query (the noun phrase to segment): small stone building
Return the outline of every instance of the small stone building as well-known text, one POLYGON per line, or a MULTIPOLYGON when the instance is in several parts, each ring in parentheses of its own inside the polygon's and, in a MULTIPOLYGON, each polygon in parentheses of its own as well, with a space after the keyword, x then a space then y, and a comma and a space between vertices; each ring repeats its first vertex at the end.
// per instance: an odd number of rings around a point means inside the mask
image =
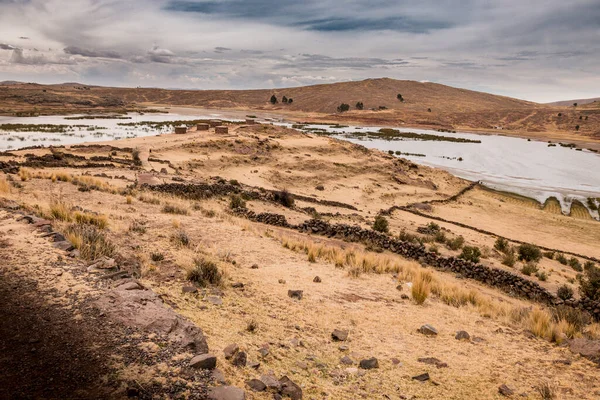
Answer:
POLYGON ((227 134, 228 132, 228 127, 226 126, 219 126, 215 127, 215 133, 218 134, 227 134))
POLYGON ((222 123, 222 121, 220 120, 210 120, 210 127, 216 127, 221 125, 222 123))
POLYGON ((185 126, 177 126, 179 127, 175 127, 175 133, 178 134, 186 134, 188 128, 185 126))
POLYGON ((208 131, 209 129, 209 124, 203 123, 199 123, 201 124, 197 124, 197 131, 208 131))

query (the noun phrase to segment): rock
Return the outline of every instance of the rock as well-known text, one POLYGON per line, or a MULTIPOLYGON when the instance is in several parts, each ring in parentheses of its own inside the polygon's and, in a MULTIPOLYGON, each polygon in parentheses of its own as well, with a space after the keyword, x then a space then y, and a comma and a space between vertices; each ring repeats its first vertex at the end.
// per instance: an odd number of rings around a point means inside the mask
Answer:
POLYGON ((216 382, 223 385, 227 383, 224 375, 221 370, 214 368, 211 373, 211 378, 216 382))
POLYGON ((214 305, 222 305, 223 303, 223 301, 221 297, 215 296, 211 296, 207 297, 207 299, 208 302, 214 305))
POLYGON ((269 355, 269 349, 264 347, 261 347, 258 351, 263 358, 269 355))
POLYGON ((447 368, 448 364, 436 358, 432 357, 428 357, 426 358, 419 358, 418 361, 419 362, 427 364, 434 365, 438 368, 447 368))
POLYGON ((224 350, 223 350, 225 358, 229 360, 230 359, 239 351, 239 347, 236 343, 228 345, 224 350))
POLYGON ((352 359, 349 357, 347 356, 345 356, 340 359, 340 363, 346 365, 352 365, 354 363, 352 359))
POLYGON ((281 383, 271 374, 265 374, 260 377, 260 380, 263 382, 267 389, 271 390, 280 391, 281 387, 281 383))
POLYGON ((74 250, 73 250, 67 255, 71 258, 79 258, 80 256, 80 251, 76 249, 74 250))
POLYGON ((139 290, 143 289, 138 283, 134 281, 130 281, 117 287, 118 290, 139 290))
POLYGON ((60 250, 68 252, 73 250, 74 248, 70 242, 66 241, 62 241, 58 242, 55 242, 52 246, 60 250))
POLYGON ((498 392, 504 396, 508 397, 513 395, 514 394, 514 390, 510 388, 505 384, 503 384, 498 388, 498 392))
POLYGON ((349 350, 349 346, 345 345, 341 345, 338 347, 339 351, 343 351, 341 352, 347 351, 349 350))
POLYGON ((265 391, 267 387, 261 380, 257 379, 252 379, 246 382, 247 386, 251 389, 256 392, 260 392, 265 391))
POLYGON ((303 298, 303 290, 288 290, 288 296, 295 299, 300 300, 303 298))
POLYGON ((398 291, 402 291, 403 289, 403 285, 401 284, 399 285, 397 285, 396 288, 398 291))
POLYGON ((241 389, 233 386, 219 386, 221 387, 210 388, 208 395, 208 400, 246 400, 245 392, 241 389))
POLYGON ((245 367, 247 362, 247 354, 244 352, 238 352, 233 356, 232 360, 232 364, 237 367, 245 367))
POLYGON ((569 347, 572 352, 580 355, 600 365, 600 340, 591 340, 583 338, 577 338, 569 341, 569 347))
POLYGON ((231 287, 234 288, 244 288, 244 283, 240 282, 236 282, 236 283, 231 284, 231 287))
POLYGON ((378 360, 374 357, 369 359, 364 359, 360 361, 359 366, 362 369, 374 369, 379 368, 378 360))
POLYGON ((438 331, 432 326, 428 324, 421 326, 417 331, 427 336, 436 336, 438 335, 438 331))
POLYGON ((253 264, 251 267, 251 269, 258 269, 259 268, 258 264, 253 264))
POLYGON ((111 269, 116 267, 117 265, 116 261, 114 259, 107 257, 102 257, 101 259, 94 262, 88 266, 89 268, 94 269, 111 269))
POLYGON ((427 381, 431 378, 430 377, 428 373, 424 373, 416 376, 413 376, 412 379, 415 380, 422 382, 427 381))
POLYGON ((321 283, 322 281, 320 277, 319 276, 315 276, 315 278, 313 280, 314 283, 321 283))
POLYGON ((332 333, 331 335, 333 340, 336 341, 344 341, 347 339, 348 335, 348 331, 346 330, 335 329, 332 333))
POLYGON ((308 368, 309 368, 307 363, 301 361, 297 361, 295 364, 297 367, 303 370, 308 370, 308 368))
POLYGON ((401 364, 400 360, 397 358, 392 358, 391 360, 392 364, 396 366, 401 364))
POLYGON ((455 339, 458 340, 465 340, 469 341, 470 340, 470 336, 468 332, 464 331, 458 331, 455 336, 455 339))
POLYGON ((247 364, 247 366, 253 369, 258 370, 261 364, 259 362, 255 361, 249 361, 247 364))
POLYGON ((295 383, 286 376, 284 376, 279 380, 281 387, 280 394, 283 396, 287 396, 293 400, 299 400, 303 398, 302 389, 295 383))
POLYGON ((135 397, 139 397, 139 389, 133 387, 129 387, 128 389, 127 387, 127 397, 131 398, 135 397))
POLYGON ((194 356, 190 362, 190 367, 198 369, 206 369, 211 370, 215 368, 217 363, 217 359, 216 356, 209 354, 202 354, 200 355, 194 356))
POLYGON ((406 300, 410 299, 410 297, 406 294, 401 294, 401 299, 406 300))
POLYGON ((283 279, 280 279, 277 281, 281 284, 285 284, 287 282, 283 279))
POLYGON ((198 291, 198 290, 195 286, 189 285, 184 285, 182 288, 182 292, 185 293, 197 293, 198 291))

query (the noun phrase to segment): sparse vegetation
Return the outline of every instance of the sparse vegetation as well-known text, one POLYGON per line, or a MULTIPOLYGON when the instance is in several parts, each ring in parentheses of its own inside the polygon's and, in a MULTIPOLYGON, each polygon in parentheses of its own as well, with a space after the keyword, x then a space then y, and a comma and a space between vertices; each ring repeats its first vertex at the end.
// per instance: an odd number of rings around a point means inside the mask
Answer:
POLYGON ((458 236, 450 240, 449 238, 446 243, 446 244, 448 248, 455 251, 460 249, 464 244, 465 240, 462 236, 458 236))
POLYGON ((384 216, 380 215, 378 215, 375 219, 374 223, 373 224, 373 230, 384 233, 387 233, 389 230, 389 225, 388 221, 384 216))
POLYGON ((556 256, 556 260, 563 265, 567 265, 568 263, 568 261, 564 254, 560 253, 556 256))
POLYGON ((573 289, 569 286, 565 284, 561 286, 560 286, 557 291, 557 297, 558 297, 563 300, 567 300, 572 298, 574 294, 574 293, 573 289))
POLYGON ((198 257, 194 259, 194 266, 188 270, 186 274, 186 279, 202 287, 209 285, 220 285, 222 282, 222 274, 219 270, 218 266, 214 262, 202 257, 198 257))
POLYGON ((277 97, 273 94, 270 99, 271 104, 273 104, 273 105, 278 103, 278 101, 277 97))
POLYGON ((349 110, 350 109, 350 105, 345 103, 341 103, 337 108, 337 111, 340 112, 345 112, 349 110))
POLYGON ((281 191, 279 191, 274 193, 274 201, 275 201, 288 208, 292 208, 293 207, 295 202, 293 197, 291 193, 285 189, 281 191))
POLYGON ((176 245, 180 247, 186 247, 190 246, 190 239, 188 235, 185 231, 181 230, 176 231, 171 237, 171 241, 176 245))
POLYGON ((428 297, 430 293, 431 289, 432 276, 430 272, 426 271, 419 271, 414 278, 412 282, 411 293, 412 297, 416 304, 420 305, 423 304, 428 297))
POLYGON ((514 266, 516 262, 516 257, 515 252, 511 247, 510 249, 506 251, 502 258, 502 264, 507 266, 510 267, 514 267, 514 266))
POLYGON ((404 98, 403 98, 402 94, 397 94, 397 99, 402 102, 404 102, 404 98))
POLYGON ((164 213, 180 215, 188 215, 189 213, 187 209, 180 206, 168 203, 163 206, 162 212, 164 213))
POLYGON ((140 156, 140 150, 136 148, 137 149, 133 149, 131 155, 132 153, 132 160, 133 160, 135 165, 142 165, 142 162, 140 156))
POLYGON ((364 104, 361 102, 357 102, 356 105, 356 109, 359 110, 363 110, 364 108, 364 104))
POLYGON ((525 275, 530 276, 538 272, 538 268, 536 264, 532 262, 529 262, 522 266, 521 272, 525 275))
POLYGON ((246 203, 242 197, 239 195, 235 194, 230 197, 230 200, 229 207, 233 210, 241 208, 242 209, 246 208, 246 203))
POLYGON ((164 254, 160 252, 154 252, 152 253, 151 254, 151 260, 154 262, 160 262, 164 260, 165 258, 164 254))
POLYGON ((507 253, 507 252, 509 249, 509 244, 507 240, 503 238, 500 237, 496 239, 494 246, 495 249, 503 253, 507 253))
POLYGON ((578 272, 582 272, 583 270, 582 266, 578 259, 574 257, 571 257, 568 262, 568 265, 574 270, 578 272))
POLYGON ((115 252, 115 246, 109 241, 104 232, 95 226, 91 225, 71 224, 65 229, 65 236, 74 247, 79 250, 81 257, 86 260, 95 260, 103 256, 112 257, 115 252))
POLYGON ((144 234, 146 233, 146 229, 145 225, 142 222, 135 220, 133 221, 132 221, 129 227, 129 231, 132 232, 134 232, 140 234, 144 234))
POLYGON ((600 269, 594 265, 590 265, 589 267, 585 269, 584 273, 578 276, 578 278, 580 285, 579 289, 581 296, 589 298, 595 300, 600 300, 600 269))
POLYGON ((537 246, 530 244, 521 244, 518 248, 518 257, 520 261, 529 262, 539 262, 542 257, 541 250, 537 246))
POLYGON ((10 193, 11 191, 11 187, 10 183, 6 180, 4 176, 0 176, 0 193, 10 193))
POLYGON ((467 246, 463 247, 462 252, 459 257, 467 261, 470 261, 474 263, 478 263, 480 261, 481 253, 480 249, 478 247, 472 246, 467 246))

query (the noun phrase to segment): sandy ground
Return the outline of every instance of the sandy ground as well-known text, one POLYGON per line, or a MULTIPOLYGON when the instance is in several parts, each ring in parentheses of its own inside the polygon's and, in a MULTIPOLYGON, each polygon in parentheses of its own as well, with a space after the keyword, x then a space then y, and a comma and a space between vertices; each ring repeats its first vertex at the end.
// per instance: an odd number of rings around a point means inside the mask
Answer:
MULTIPOLYGON (((520 327, 499 319, 487 317, 471 306, 458 308, 447 305, 433 295, 421 306, 399 295, 411 293, 406 283, 399 292, 397 280, 390 274, 366 274, 354 279, 346 271, 324 261, 309 262, 305 254, 285 249, 278 238, 282 235, 304 240, 324 241, 282 229, 252 223, 227 214, 229 198, 189 201, 135 190, 131 198, 105 191, 80 192, 72 183, 30 178, 3 196, 46 209, 52 200, 61 200, 107 216, 109 223, 107 234, 123 257, 140 261, 143 282, 162 294, 175 309, 204 329, 212 352, 219 356, 218 364, 230 382, 244 388, 245 381, 272 370, 278 376, 286 374, 303 387, 305 398, 326 399, 387 398, 476 399, 501 398, 497 388, 504 383, 526 398, 539 399, 536 387, 548 381, 561 399, 591 399, 600 396, 597 386, 598 370, 595 365, 560 346, 533 337, 520 327), (185 272, 196 256, 214 259, 226 276, 221 287, 184 295, 185 272), (260 362, 258 369, 235 367, 223 357, 222 348, 236 342, 248 355, 248 360, 260 362), (170 237, 182 229, 188 234, 192 245, 184 249, 175 245, 170 237), (378 358, 380 369, 364 371, 356 369, 359 360, 371 357, 378 358), (416 332, 423 323, 436 326, 440 334, 432 339, 416 332), (331 331, 336 328, 349 330, 349 339, 344 343, 332 342, 331 331), (177 204, 187 210, 187 216, 162 213, 164 204, 177 204), (434 357, 449 365, 441 368, 417 360, 424 357, 434 357), (304 298, 299 301, 288 298, 287 290, 304 289, 304 298), (454 336, 459 329, 470 332, 471 342, 457 341, 454 336), (422 384, 410 378, 427 371, 432 379, 422 384), (144 233, 131 232, 130 227, 134 220, 146 227, 144 233), (352 359, 352 366, 341 365, 340 360, 345 354, 352 359), (151 261, 151 253, 163 253, 164 261, 151 261), (270 354, 263 358, 257 351, 268 346, 270 354), (259 328, 253 333, 246 328, 253 320, 259 328), (141 196, 156 198, 157 204, 140 200, 141 196), (230 285, 243 282, 243 290, 230 285), (317 275, 323 282, 312 282, 317 275), (349 348, 341 352, 340 344, 349 348)), ((215 175, 250 186, 290 191, 322 200, 333 200, 355 206, 356 210, 298 201, 298 206, 312 206, 329 220, 369 226, 380 209, 422 201, 447 198, 469 184, 442 171, 404 163, 380 152, 367 152, 351 144, 273 127, 257 125, 233 127, 227 136, 196 132, 185 135, 167 135, 110 142, 111 146, 134 147, 141 149, 142 171, 121 167, 98 169, 60 168, 76 176, 86 173, 125 177, 121 179, 95 178, 118 189, 137 182, 205 181, 215 175), (147 161, 147 156, 169 161, 171 165, 147 161)), ((562 216, 499 200, 474 190, 454 203, 434 206, 433 215, 470 224, 511 238, 597 257, 598 222, 562 216)), ((501 304, 529 307, 533 304, 510 297, 492 288, 438 272, 443 281, 473 289, 501 304)), ((389 218, 393 235, 427 224, 431 220, 398 211, 389 218)), ((259 201, 249 201, 249 209, 282 213, 294 222, 311 218, 309 213, 259 201)), ((495 238, 449 224, 439 223, 454 235, 463 235, 468 244, 492 247, 495 238)), ((554 288, 574 275, 554 261, 544 261, 543 268, 556 270, 544 285, 554 288)), ((109 152, 103 148, 66 150, 87 157, 109 152)), ((248 391, 249 399, 266 399, 272 396, 248 391)), ((500 266, 496 255, 482 262, 500 266)), ((57 172, 46 168, 42 172, 57 172)), ((342 247, 348 244, 330 243, 342 247)))

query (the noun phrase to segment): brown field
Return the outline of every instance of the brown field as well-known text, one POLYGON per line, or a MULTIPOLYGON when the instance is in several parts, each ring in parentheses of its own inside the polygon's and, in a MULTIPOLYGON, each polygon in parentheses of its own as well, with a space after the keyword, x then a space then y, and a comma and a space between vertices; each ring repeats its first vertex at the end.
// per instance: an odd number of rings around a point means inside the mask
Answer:
MULTIPOLYGON (((113 245, 121 268, 160 295, 167 305, 202 328, 219 367, 230 384, 246 389, 247 399, 271 399, 273 394, 252 392, 245 383, 272 370, 277 377, 287 375, 302 388, 306 399, 466 399, 500 399, 499 386, 505 384, 514 390, 514 398, 543 399, 539 391, 546 386, 556 399, 598 399, 598 364, 569 349, 574 338, 598 344, 600 327, 597 323, 575 328, 561 318, 554 319, 550 308, 464 277, 433 269, 381 249, 250 221, 231 212, 229 195, 192 199, 149 190, 141 184, 229 182, 249 190, 285 190, 308 198, 296 200, 292 209, 265 199, 245 199, 248 210, 286 215, 288 222, 297 224, 314 217, 370 228, 380 210, 422 202, 447 199, 470 184, 449 174, 341 141, 268 125, 230 125, 228 135, 217 135, 213 131, 130 139, 87 146, 19 151, 0 160, 6 163, 39 160, 15 174, 0 174, 0 199, 7 208, 0 216, 0 239, 34 245, 35 262, 27 263, 13 256, 0 267, 3 272, 17 271, 52 286, 37 269, 61 254, 34 231, 16 223, 8 210, 17 205, 53 220, 59 231, 67 231, 73 226, 94 224, 113 245), (181 292, 196 259, 214 262, 223 276, 221 281, 193 293, 181 292), (237 343, 259 367, 235 367, 221 352, 230 343, 237 343), (378 369, 357 369, 359 360, 377 357, 378 369), (337 328, 350 332, 346 342, 333 342, 331 332, 337 328), (437 337, 427 337, 416 330, 427 323, 439 330, 437 337), (107 165, 92 167, 91 156, 110 156, 107 165), (463 329, 471 335, 470 341, 457 341, 454 334, 463 329), (289 289, 305 291, 301 301, 288 297, 289 289), (421 383, 411 378, 427 371, 431 380, 421 383), (133 148, 139 150, 140 165, 131 164, 133 148), (343 356, 351 358, 351 365, 340 363, 343 356), (267 356, 259 354, 261 347, 270 349, 267 356), (425 364, 420 358, 438 358, 425 364)), ((448 238, 464 237, 464 244, 482 249, 482 264, 500 268, 535 281, 553 293, 564 283, 577 291, 576 271, 554 260, 543 258, 537 267, 548 275, 546 280, 521 274, 522 262, 509 267, 502 264, 502 254, 493 249, 497 234, 508 238, 510 245, 522 241, 582 256, 577 259, 599 258, 600 224, 574 209, 573 216, 562 215, 550 201, 544 208, 517 197, 474 188, 454 201, 436 204, 419 215, 400 209, 387 216, 391 236, 413 234, 445 256, 461 254, 417 229, 435 221, 448 238), (475 231, 469 227, 490 231, 492 235, 475 231)), ((125 388, 135 382, 142 390, 176 379, 191 383, 184 364, 175 362, 193 354, 176 355, 157 364, 144 364, 144 355, 157 347, 150 336, 132 363, 118 363, 121 373, 103 377, 109 386, 125 388)), ((92 290, 69 275, 68 293, 80 297, 101 295, 106 288, 92 290)), ((480 103, 544 109, 540 106, 481 94, 480 103)), ((167 91, 144 90, 144 102, 166 103, 167 91)), ((466 113, 477 112, 478 100, 464 106, 466 113)), ((302 104, 302 87, 288 96, 302 104)), ((410 100, 412 84, 400 82, 410 100)), ((268 92, 247 93, 250 100, 268 92)), ((126 101, 140 101, 132 91, 126 101)), ((0 245, 0 256, 11 250, 0 245)))
POLYGON ((521 135, 551 140, 596 141, 600 138, 600 110, 595 102, 579 107, 546 105, 500 96, 451 87, 439 84, 397 80, 382 78, 378 79, 283 89, 239 90, 180 90, 116 88, 89 86, 75 84, 59 85, 15 84, 0 86, 0 115, 28 115, 112 111, 122 112, 160 106, 177 106, 256 111, 274 113, 296 121, 308 121, 354 122, 360 124, 370 124, 418 126, 436 129, 491 131, 521 135), (337 108, 342 102, 351 105, 350 112, 338 113, 337 108), (281 101, 283 95, 293 99, 293 103, 284 105, 281 101), (274 106, 268 101, 274 93, 280 101, 274 106), (360 101, 364 104, 364 110, 355 110, 355 104, 360 101), (396 94, 402 94, 404 101, 399 101, 396 94))

